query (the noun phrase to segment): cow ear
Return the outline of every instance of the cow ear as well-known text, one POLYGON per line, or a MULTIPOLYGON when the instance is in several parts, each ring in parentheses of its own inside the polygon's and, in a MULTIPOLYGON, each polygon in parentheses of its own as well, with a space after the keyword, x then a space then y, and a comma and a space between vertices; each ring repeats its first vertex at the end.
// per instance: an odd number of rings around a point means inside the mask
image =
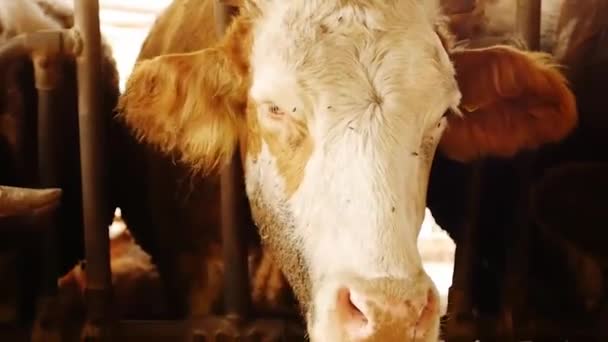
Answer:
POLYGON ((139 62, 127 82, 124 92, 119 101, 118 109, 121 117, 140 139, 159 148, 163 153, 177 153, 183 162, 203 173, 209 173, 230 160, 236 148, 238 141, 239 120, 243 119, 246 98, 248 70, 246 62, 243 36, 248 31, 236 22, 231 28, 229 33, 218 46, 190 53, 170 54, 139 62))
POLYGON ((489 156, 510 157, 522 150, 536 148, 543 144, 557 142, 567 136, 576 126, 578 119, 575 97, 569 88, 565 78, 551 61, 549 55, 541 53, 524 52, 507 46, 497 46, 489 48, 452 51, 451 57, 455 67, 457 79, 462 96, 460 108, 462 115, 448 114, 448 126, 442 137, 439 147, 440 151, 449 158, 463 162, 489 156))

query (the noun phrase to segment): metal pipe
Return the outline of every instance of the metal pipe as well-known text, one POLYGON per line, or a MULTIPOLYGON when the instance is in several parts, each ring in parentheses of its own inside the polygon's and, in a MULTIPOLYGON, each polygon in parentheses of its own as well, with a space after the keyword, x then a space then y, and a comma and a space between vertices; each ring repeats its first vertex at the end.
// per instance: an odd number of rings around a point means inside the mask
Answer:
MULTIPOLYGON (((9 70, 9 75, 4 76, 10 78, 15 77, 12 73, 13 69, 5 66, 16 60, 27 58, 33 60, 35 75, 35 85, 39 92, 38 110, 40 114, 44 116, 38 130, 39 134, 46 132, 53 134, 54 129, 46 129, 47 118, 51 117, 46 112, 51 104, 46 104, 46 100, 51 101, 55 96, 45 93, 56 88, 59 76, 55 61, 61 56, 73 56, 79 52, 80 45, 72 29, 63 29, 59 30, 48 30, 22 34, 12 38, 0 47, 0 68, 9 70)), ((58 172, 48 169, 54 159, 54 154, 48 153, 47 148, 52 148, 53 144, 47 144, 54 141, 53 137, 40 137, 39 145, 41 148, 37 156, 44 158, 42 162, 45 166, 38 173, 38 182, 42 181, 40 177, 52 178, 56 179, 58 172)), ((29 181, 33 181, 24 168, 29 164, 20 153, 17 164, 22 177, 29 181)), ((19 139, 18 147, 21 152, 29 152, 34 147, 30 143, 19 139)), ((43 187, 55 187, 59 185, 55 180, 39 184, 43 187)), ((24 126, 24 117, 19 122, 19 130, 30 129, 29 125, 24 126)))
POLYGON ((27 56, 34 53, 46 56, 55 56, 63 54, 72 55, 78 53, 80 47, 77 39, 75 39, 73 30, 67 29, 62 29, 60 30, 45 30, 19 35, 12 38, 0 46, 0 66, 19 58, 27 56))
POLYGON ((101 92, 99 88, 102 83, 101 65, 102 55, 98 0, 74 0, 75 29, 82 39, 82 49, 77 57, 78 105, 83 209, 84 227, 87 286, 86 290, 88 315, 88 323, 99 329, 88 329, 92 331, 100 331, 100 336, 93 336, 104 339, 107 331, 103 329, 108 322, 109 312, 109 301, 111 297, 111 275, 109 253, 109 238, 107 228, 112 218, 108 213, 105 189, 106 173, 105 151, 106 139, 106 120, 102 117, 101 92))
MULTIPOLYGON (((507 265, 504 274, 504 283, 502 291, 501 319, 505 334, 510 334, 514 340, 516 332, 521 330, 520 326, 525 326, 528 321, 524 316, 528 308, 527 303, 528 290, 526 281, 529 268, 530 233, 531 223, 529 208, 529 192, 532 182, 532 168, 535 161, 535 152, 522 154, 516 161, 518 177, 520 181, 519 188, 519 200, 515 214, 514 227, 508 231, 507 265)), ((541 14, 541 0, 517 0, 516 21, 516 27, 519 36, 523 39, 529 50, 540 50, 541 14)))
POLYGON ((516 21, 516 29, 520 37, 526 42, 528 49, 533 50, 539 50, 540 46, 541 13, 541 0, 517 0, 516 21))
MULTIPOLYGON (((249 275, 248 269, 246 245, 243 240, 243 235, 241 231, 243 216, 239 209, 240 189, 239 185, 242 178, 242 171, 239 167, 240 163, 240 153, 235 153, 230 164, 226 165, 220 173, 221 203, 221 224, 224 265, 225 269, 224 302, 225 312, 228 316, 236 318, 244 318, 248 313, 250 302, 249 275)), ((223 35, 233 15, 237 9, 216 0, 214 6, 217 35, 223 35)))
MULTIPOLYGON (((56 89, 57 83, 48 82, 49 89, 38 88, 38 123, 37 127, 38 135, 37 139, 38 147, 38 186, 42 188, 54 187, 61 188, 60 177, 62 173, 61 160, 58 152, 61 136, 61 117, 57 112, 58 106, 56 89)), ((57 291, 58 266, 57 253, 57 229, 59 225, 59 212, 53 211, 45 221, 44 237, 41 242, 43 250, 42 254, 43 272, 41 289, 43 293, 40 305, 45 306, 52 300, 45 296, 54 296, 57 291)), ((35 72, 37 80, 49 80, 53 77, 48 74, 55 74, 57 66, 53 64, 35 62, 35 68, 39 70, 41 64, 45 66, 44 70, 35 72)), ((40 83, 36 82, 37 87, 44 87, 40 83)))
MULTIPOLYGON (((479 213, 480 207, 482 174, 483 162, 476 162, 471 167, 469 193, 467 197, 466 222, 462 228, 462 233, 460 234, 456 248, 454 268, 452 285, 449 290, 448 305, 448 312, 450 316, 455 317, 455 319, 448 319, 445 326, 446 336, 450 336, 454 330, 459 328, 454 325, 458 323, 457 318, 461 318, 472 317, 473 311, 472 294, 473 280, 473 265, 478 256, 479 224, 479 213)), ((453 339, 446 339, 451 342, 453 339)))
POLYGON ((39 186, 43 188, 48 187, 60 187, 61 165, 59 151, 59 142, 62 136, 61 131, 61 116, 56 113, 57 105, 57 89, 41 89, 39 87, 37 91, 38 95, 37 101, 38 109, 38 134, 37 138, 38 146, 38 170, 39 186))

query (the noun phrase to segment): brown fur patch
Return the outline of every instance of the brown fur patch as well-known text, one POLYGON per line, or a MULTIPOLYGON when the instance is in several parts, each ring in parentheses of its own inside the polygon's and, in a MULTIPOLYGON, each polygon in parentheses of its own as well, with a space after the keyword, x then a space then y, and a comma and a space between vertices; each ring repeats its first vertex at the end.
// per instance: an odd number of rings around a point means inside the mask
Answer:
POLYGON ((143 43, 137 59, 139 61, 170 53, 183 53, 195 51, 208 47, 213 46, 219 41, 218 36, 214 28, 214 14, 213 5, 214 1, 204 0, 175 0, 161 13, 155 21, 149 33, 143 43))
MULTIPOLYGON (((163 167, 152 175, 154 190, 149 190, 158 198, 150 209, 154 211, 154 218, 167 218, 169 222, 154 220, 161 230, 167 229, 172 237, 162 242, 171 249, 179 250, 176 262, 177 283, 184 284, 184 292, 188 294, 189 315, 203 315, 212 313, 221 304, 224 275, 224 268, 219 238, 220 216, 218 175, 203 177, 194 174, 192 188, 185 189, 180 180, 160 180, 165 186, 159 188, 157 178, 179 178, 190 172, 185 169, 198 161, 193 155, 187 165, 174 165, 158 152, 150 151, 145 167, 157 171, 159 162, 163 167), (176 197, 180 203, 172 210, 176 197), (168 192, 175 194, 167 199, 168 192), (177 231, 174 225, 181 225, 177 231)), ((228 76, 243 79, 243 89, 248 89, 248 66, 250 18, 244 13, 234 20, 224 38, 219 39, 215 32, 213 13, 213 0, 175 0, 156 21, 141 50, 138 60, 140 61, 164 55, 178 55, 187 60, 186 52, 194 54, 214 50, 225 59, 226 64, 219 67, 228 71, 228 76)), ((270 311, 274 313, 286 309, 286 299, 291 295, 291 291, 272 257, 260 248, 256 241, 248 241, 251 245, 250 255, 251 287, 253 291, 253 304, 256 311, 270 311)), ((218 121, 218 129, 227 123, 230 134, 235 133, 240 144, 241 160, 245 160, 247 151, 257 155, 261 145, 261 138, 255 117, 243 119, 246 112, 244 108, 246 97, 238 94, 233 97, 225 97, 214 102, 218 107, 207 107, 208 111, 199 111, 198 115, 205 118, 228 115, 216 109, 234 108, 234 121, 218 121)), ((189 82, 196 82, 196 78, 182 79, 184 89, 194 98, 214 95, 213 84, 209 84, 205 94, 197 93, 189 82)), ((191 59, 192 67, 203 73, 218 69, 216 64, 203 65, 191 59)), ((169 97, 174 88, 164 83, 157 84, 169 97)), ((185 70, 168 70, 178 78, 182 77, 182 73, 191 69, 185 70)), ((186 136, 192 126, 186 121, 182 134, 186 136)), ((184 153, 180 145, 176 145, 170 152, 184 153)), ((158 115, 153 107, 148 107, 146 106, 151 116, 158 115)), ((204 126, 213 123, 202 119, 196 122, 204 126)), ((237 140, 232 137, 220 136, 219 139, 229 139, 231 144, 237 140)), ((249 210, 249 202, 243 201, 243 211, 249 210)), ((155 134, 160 131, 150 131, 144 134, 155 134)), ((164 115, 176 114, 168 110, 164 115)), ((211 75, 202 75, 213 81, 211 75)), ((200 140, 201 136, 189 136, 200 140)), ((158 120, 166 120, 164 116, 158 120)))
POLYGON ((240 16, 231 26, 224 38, 217 47, 190 53, 171 54, 140 62, 135 68, 127 83, 125 92, 119 101, 119 108, 125 121, 141 139, 157 146, 165 153, 178 152, 184 162, 205 173, 214 171, 219 166, 230 161, 238 142, 240 126, 238 122, 244 118, 246 93, 249 85, 249 69, 247 56, 250 45, 250 24, 246 16, 240 16))
POLYGON ((449 115, 449 124, 442 138, 439 148, 449 158, 460 161, 468 161, 490 155, 509 158, 522 149, 532 149, 546 143, 557 142, 569 134, 576 126, 578 118, 575 99, 564 77, 549 61, 549 56, 542 53, 526 53, 504 46, 498 46, 493 48, 455 51, 451 54, 456 70, 458 83, 463 96, 461 103, 464 118, 453 115, 449 115))
POLYGON ((285 182, 285 190, 288 197, 292 195, 298 188, 304 176, 304 169, 311 154, 313 149, 313 143, 308 131, 306 123, 294 119, 285 114, 283 132, 274 132, 261 128, 261 135, 265 143, 267 144, 271 154, 276 158, 277 165, 279 173, 285 182))

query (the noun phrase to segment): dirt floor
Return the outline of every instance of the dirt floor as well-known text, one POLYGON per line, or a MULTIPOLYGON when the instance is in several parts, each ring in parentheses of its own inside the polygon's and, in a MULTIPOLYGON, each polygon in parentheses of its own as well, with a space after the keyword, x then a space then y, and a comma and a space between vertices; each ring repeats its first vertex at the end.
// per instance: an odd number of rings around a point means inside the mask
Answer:
MULTIPOLYGON (((120 84, 122 90, 127 77, 130 73, 142 43, 146 36, 157 15, 161 11, 169 4, 171 0, 100 0, 100 16, 102 33, 112 46, 120 75, 120 84)), ((447 302, 447 294, 452 281, 453 260, 455 247, 453 242, 441 228, 436 225, 428 209, 427 215, 422 228, 418 244, 426 270, 435 282, 441 295, 442 309, 445 313, 447 302)))

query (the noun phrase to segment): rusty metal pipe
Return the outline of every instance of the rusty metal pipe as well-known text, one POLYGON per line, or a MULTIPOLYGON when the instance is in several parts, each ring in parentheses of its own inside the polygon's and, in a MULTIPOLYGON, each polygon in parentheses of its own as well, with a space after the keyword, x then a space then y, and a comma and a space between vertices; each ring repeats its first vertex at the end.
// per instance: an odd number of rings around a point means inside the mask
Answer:
MULTIPOLYGON (((225 313, 230 317, 239 318, 244 318, 248 313, 250 302, 249 277, 246 246, 241 229, 243 216, 239 209, 240 190, 239 185, 242 178, 242 172, 238 167, 240 163, 240 153, 235 153, 230 164, 226 165, 220 173, 221 195, 221 225, 223 252, 223 259, 225 267, 224 300, 225 313)), ((214 7, 217 34, 221 36, 225 31, 237 9, 224 3, 219 0, 215 0, 214 7)))
POLYGON ((108 322, 109 312, 109 302, 112 290, 109 254, 109 245, 108 226, 112 219, 106 207, 107 202, 105 189, 107 164, 105 160, 106 132, 106 120, 103 118, 100 87, 102 83, 101 63, 102 59, 98 0, 74 0, 75 28, 82 40, 82 48, 77 57, 78 111, 79 123, 82 191, 84 226, 87 286, 86 290, 88 314, 88 323, 101 330, 99 336, 94 337, 103 339, 107 331, 103 329, 108 322))
POLYGON ((541 0, 517 0, 516 21, 516 29, 520 37, 526 42, 528 49, 533 50, 539 50, 540 46, 541 13, 541 0))

